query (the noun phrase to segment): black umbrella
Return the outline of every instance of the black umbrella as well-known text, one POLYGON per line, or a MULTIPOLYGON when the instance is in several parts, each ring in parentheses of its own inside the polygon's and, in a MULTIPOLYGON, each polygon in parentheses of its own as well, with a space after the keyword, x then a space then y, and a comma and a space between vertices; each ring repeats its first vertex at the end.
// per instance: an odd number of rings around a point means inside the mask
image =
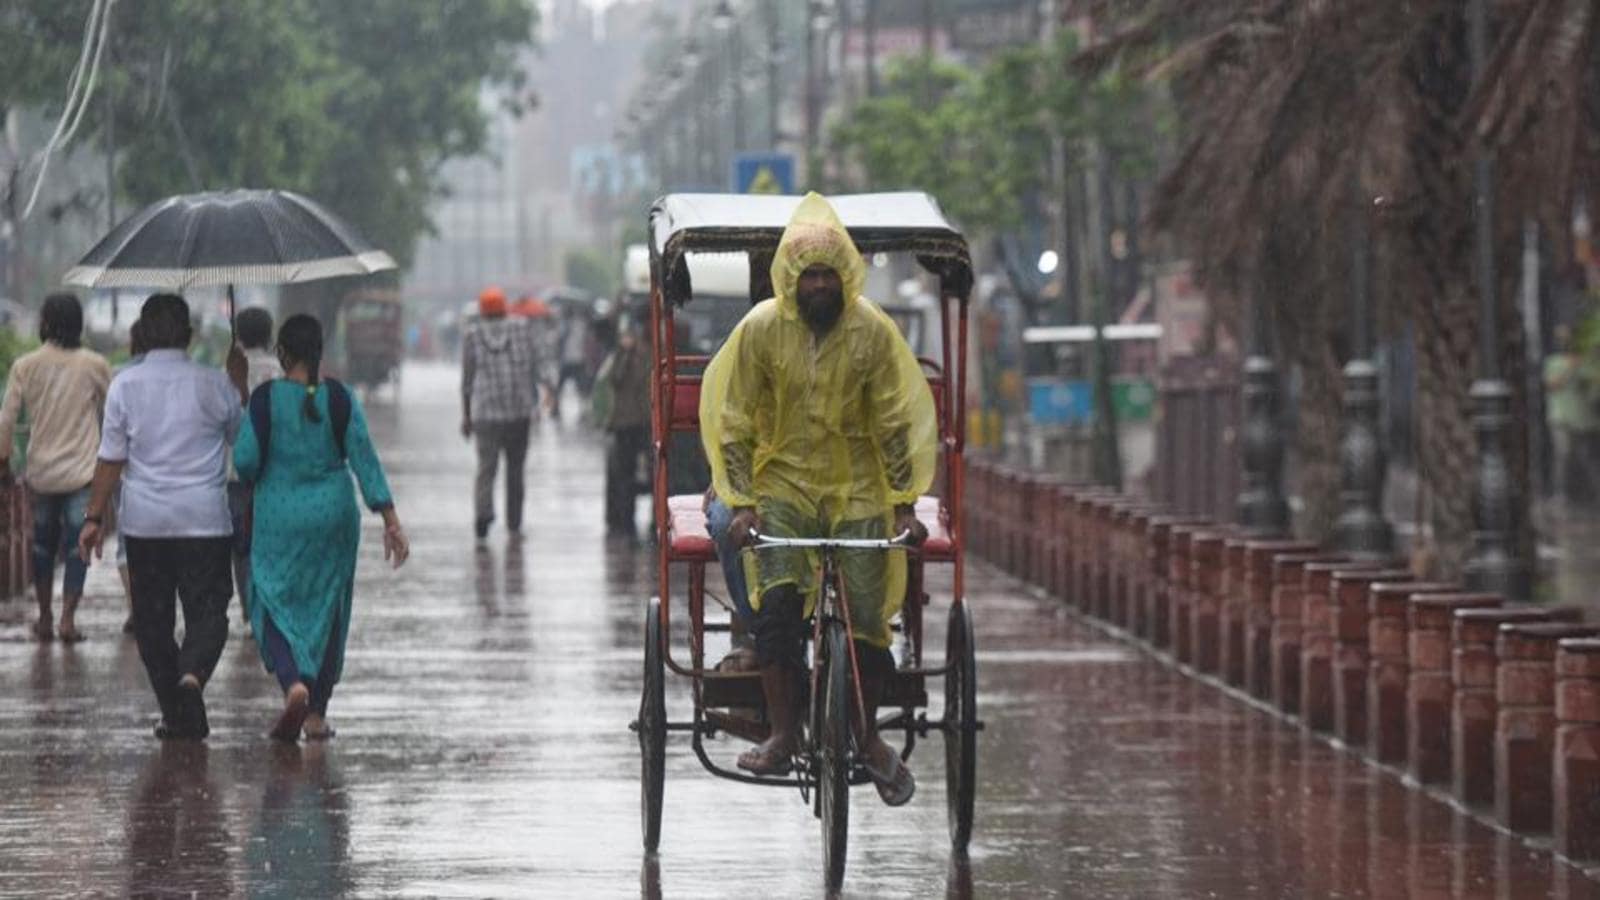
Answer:
POLYGON ((367 242, 351 226, 315 202, 291 192, 278 190, 238 190, 174 196, 151 204, 120 223, 65 275, 64 284, 86 287, 134 287, 175 290, 198 286, 229 285, 230 303, 233 284, 283 284, 350 275, 364 275, 396 268, 391 256, 367 242))

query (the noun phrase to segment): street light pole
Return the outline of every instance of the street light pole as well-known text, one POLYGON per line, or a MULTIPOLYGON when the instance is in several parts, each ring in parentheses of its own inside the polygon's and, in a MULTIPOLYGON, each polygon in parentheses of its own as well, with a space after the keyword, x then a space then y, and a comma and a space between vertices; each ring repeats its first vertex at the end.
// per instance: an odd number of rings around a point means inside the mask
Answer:
POLYGON ((1271 348, 1271 332, 1264 295, 1265 281, 1258 275, 1251 289, 1248 353, 1244 366, 1243 472, 1243 489, 1237 501, 1239 523, 1247 532, 1264 537, 1286 536, 1290 529, 1290 514, 1281 483, 1285 452, 1279 401, 1279 379, 1271 348))
POLYGON ((1382 510, 1387 461, 1385 450, 1377 429, 1379 377, 1372 359, 1372 315, 1370 291, 1370 231, 1368 225, 1369 207, 1357 174, 1351 223, 1352 279, 1352 344, 1351 357, 1344 369, 1344 433, 1339 449, 1341 476, 1341 511, 1335 527, 1337 547, 1350 555, 1363 558, 1387 558, 1393 554, 1394 534, 1382 510))
POLYGON ((765 8, 769 38, 767 58, 768 150, 776 150, 779 142, 780 134, 780 63, 779 56, 782 46, 780 36, 780 19, 778 11, 777 0, 767 0, 765 8))
MULTIPOLYGON (((1498 290, 1494 251, 1494 184, 1493 159, 1489 150, 1481 149, 1474 163, 1475 246, 1476 279, 1479 296, 1479 376, 1471 388, 1474 427, 1480 453, 1475 477, 1473 549, 1465 568, 1465 579, 1472 589, 1496 593, 1511 600, 1528 601, 1531 592, 1530 573, 1526 561, 1521 560, 1517 543, 1517 517, 1513 511, 1510 468, 1504 452, 1511 423, 1511 390, 1500 372, 1497 340, 1498 290)), ((1467 12, 1471 63, 1475 81, 1486 76, 1488 58, 1488 12, 1486 0, 1470 0, 1467 12)))

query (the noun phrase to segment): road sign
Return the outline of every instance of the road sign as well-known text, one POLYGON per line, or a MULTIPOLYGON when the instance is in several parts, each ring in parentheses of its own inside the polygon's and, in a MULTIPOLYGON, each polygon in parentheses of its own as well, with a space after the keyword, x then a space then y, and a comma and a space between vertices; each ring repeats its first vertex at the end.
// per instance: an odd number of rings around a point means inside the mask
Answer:
POLYGON ((793 154, 769 152, 765 153, 746 153, 737 155, 733 161, 733 189, 735 193, 758 194, 777 194, 782 195, 795 193, 795 162, 793 154))

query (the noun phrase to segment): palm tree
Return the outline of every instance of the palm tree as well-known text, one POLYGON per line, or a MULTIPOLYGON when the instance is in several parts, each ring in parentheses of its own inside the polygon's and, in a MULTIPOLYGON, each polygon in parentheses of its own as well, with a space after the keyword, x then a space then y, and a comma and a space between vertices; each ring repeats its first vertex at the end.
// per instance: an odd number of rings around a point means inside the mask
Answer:
MULTIPOLYGON (((1533 222, 1554 239, 1543 242, 1556 254, 1567 252, 1573 211, 1600 182, 1600 87, 1594 38, 1600 14, 1593 0, 1493 0, 1492 34, 1498 36, 1483 78, 1475 80, 1469 64, 1464 4, 1456 0, 1149 0, 1130 11, 1129 4, 1098 0, 1078 5, 1111 29, 1077 61, 1084 66, 1131 65, 1171 82, 1182 120, 1182 151, 1163 175, 1149 222, 1177 236, 1190 252, 1223 320, 1237 323, 1244 297, 1265 302, 1283 355, 1301 371, 1300 492, 1307 504, 1306 528, 1314 536, 1326 533, 1336 505, 1340 367, 1345 356, 1353 216, 1370 217, 1380 324, 1392 334, 1409 325, 1418 355, 1417 468, 1442 572, 1457 574, 1469 546, 1475 453, 1468 390, 1474 374, 1477 328, 1493 327, 1498 335, 1502 370, 1513 388, 1516 422, 1527 423, 1529 406, 1522 320, 1514 291, 1524 223, 1533 222), (1473 279, 1472 158, 1484 150, 1498 157, 1496 244, 1501 285, 1496 321, 1479 322, 1473 279)), ((1530 495, 1528 427, 1516 427, 1508 450, 1516 508, 1526 510, 1530 495)), ((1524 551, 1532 549, 1529 529, 1518 527, 1524 551)))

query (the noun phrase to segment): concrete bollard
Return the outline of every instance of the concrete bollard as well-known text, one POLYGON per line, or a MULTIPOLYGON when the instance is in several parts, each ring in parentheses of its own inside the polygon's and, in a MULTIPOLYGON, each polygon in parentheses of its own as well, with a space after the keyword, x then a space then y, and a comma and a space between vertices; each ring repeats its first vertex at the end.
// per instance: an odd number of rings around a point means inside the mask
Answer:
POLYGON ((1578 610, 1522 606, 1491 609, 1469 609, 1454 611, 1452 630, 1452 683, 1451 748, 1453 793, 1462 804, 1474 807, 1491 807, 1495 799, 1495 752, 1498 707, 1497 692, 1498 659, 1496 643, 1500 626, 1507 623, 1574 622, 1580 618, 1578 610))
POLYGON ((1318 549, 1314 543, 1288 540, 1256 540, 1247 543, 1245 549, 1243 594, 1245 599, 1243 658, 1245 686, 1253 696, 1262 699, 1272 699, 1274 610, 1273 601, 1275 584, 1274 561, 1280 555, 1291 553, 1311 553, 1318 549))
POLYGON ((1108 555, 1112 566, 1112 576, 1110 580, 1110 621, 1121 628, 1134 633, 1140 571, 1139 524, 1141 518, 1147 519, 1159 509, 1145 500, 1131 499, 1118 505, 1113 513, 1112 548, 1108 555))
POLYGON ((1304 615, 1303 601, 1306 564, 1317 562, 1337 562, 1343 558, 1335 554, 1305 553, 1282 553, 1273 557, 1272 570, 1269 694, 1272 702, 1287 715, 1300 715, 1300 653, 1304 615))
POLYGON ((1422 784, 1441 784, 1449 782, 1451 775, 1451 722, 1454 691, 1451 669, 1451 626, 1455 610, 1500 607, 1504 598, 1490 594, 1442 593, 1412 596, 1408 604, 1407 658, 1408 676, 1406 720, 1407 764, 1412 775, 1422 784))
POLYGON ((1199 534, 1213 530, 1215 526, 1208 524, 1176 525, 1172 528, 1169 563, 1169 606, 1171 611, 1169 626, 1175 658, 1181 663, 1192 664, 1194 659, 1193 635, 1194 539, 1199 534))
POLYGON ((1554 804, 1553 779, 1556 722, 1555 707, 1555 658, 1561 639, 1600 636, 1600 627, 1567 623, 1501 624, 1497 637, 1496 654, 1499 661, 1496 680, 1497 718, 1495 737, 1495 816, 1504 827, 1526 833, 1541 834, 1551 830, 1554 804))
POLYGON ((1367 700, 1368 752, 1381 763, 1404 763, 1407 758, 1407 720, 1409 677, 1409 630, 1408 607, 1412 597, 1458 592, 1459 585, 1444 583, 1402 583, 1396 584, 1374 584, 1368 591, 1368 634, 1369 656, 1366 695, 1367 700))
POLYGON ((1222 580, 1224 572, 1224 557, 1226 541, 1232 536, 1231 530, 1196 533, 1191 539, 1190 554, 1191 575, 1190 614, 1192 664, 1201 672, 1209 674, 1220 674, 1220 665, 1222 580))
POLYGON ((1556 664, 1556 713, 1558 723, 1555 742, 1554 773, 1553 837, 1557 851, 1574 860, 1585 863, 1600 861, 1600 639, 1568 639, 1560 642, 1556 664))
POLYGON ((1336 572, 1333 577, 1330 600, 1333 637, 1332 682, 1335 733, 1351 748, 1362 748, 1366 746, 1368 731, 1366 691, 1370 659, 1368 593, 1373 584, 1405 582, 1411 578, 1410 572, 1401 569, 1336 572))

